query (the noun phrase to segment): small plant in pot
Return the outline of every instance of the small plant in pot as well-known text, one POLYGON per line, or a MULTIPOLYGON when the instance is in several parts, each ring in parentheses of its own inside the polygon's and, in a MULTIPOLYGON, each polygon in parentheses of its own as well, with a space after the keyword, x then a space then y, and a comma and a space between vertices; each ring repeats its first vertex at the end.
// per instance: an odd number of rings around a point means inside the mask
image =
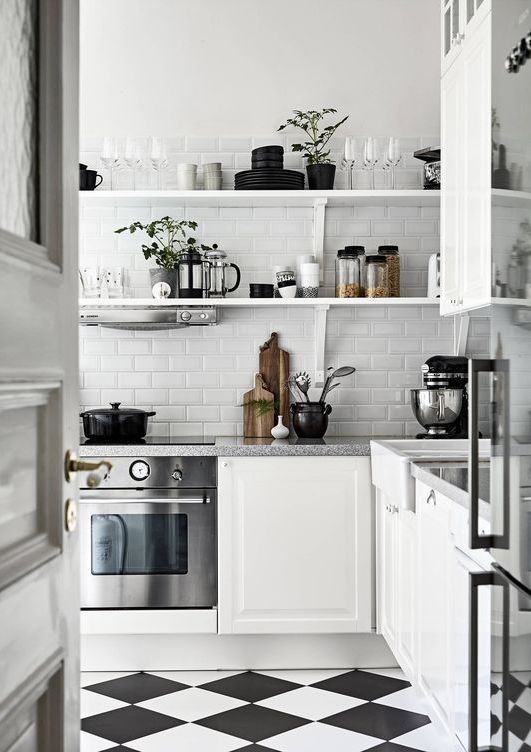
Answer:
POLYGON ((312 110, 305 112, 298 110, 293 110, 293 116, 288 118, 286 122, 278 128, 279 132, 290 126, 301 129, 309 139, 301 143, 292 144, 292 151, 301 152, 307 160, 306 168, 308 179, 309 188, 323 190, 333 189, 335 177, 336 167, 330 158, 330 151, 327 146, 335 131, 348 119, 348 115, 337 123, 322 127, 322 121, 330 115, 338 113, 335 108, 325 108, 319 111, 312 110))
POLYGON ((328 375, 318 400, 312 402, 307 394, 312 383, 309 376, 305 371, 292 376, 286 381, 286 386, 294 400, 290 406, 293 427, 298 437, 304 439, 323 439, 328 427, 328 417, 332 411, 332 406, 325 401, 331 391, 339 386, 340 382, 335 380, 355 373, 355 367, 345 366, 334 370, 330 367, 328 371, 328 375))
MULTIPOLYGON (((149 270, 152 290, 154 297, 178 297, 177 265, 181 256, 191 248, 197 247, 195 238, 187 237, 187 230, 196 230, 198 226, 197 222, 190 220, 175 220, 168 215, 158 220, 145 224, 137 221, 128 226, 117 229, 116 233, 144 231, 151 240, 151 244, 142 244, 141 248, 145 259, 152 259, 157 265, 149 270)), ((201 246, 201 250, 210 250, 209 246, 201 246)))

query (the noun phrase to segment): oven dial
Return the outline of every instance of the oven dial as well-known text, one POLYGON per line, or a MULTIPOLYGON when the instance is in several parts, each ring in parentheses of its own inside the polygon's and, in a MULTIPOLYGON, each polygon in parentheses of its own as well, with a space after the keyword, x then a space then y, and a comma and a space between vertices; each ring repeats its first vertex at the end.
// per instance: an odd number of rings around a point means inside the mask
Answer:
POLYGON ((182 471, 178 468, 176 468, 173 472, 171 478, 172 476, 173 480, 178 481, 178 482, 182 481, 183 476, 182 471))
POLYGON ((180 316, 181 320, 186 321, 190 321, 192 317, 191 313, 188 311, 183 311, 180 316))
POLYGON ((129 469, 130 476, 135 480, 138 481, 146 480, 150 474, 150 466, 146 461, 142 460, 137 460, 132 463, 129 469))

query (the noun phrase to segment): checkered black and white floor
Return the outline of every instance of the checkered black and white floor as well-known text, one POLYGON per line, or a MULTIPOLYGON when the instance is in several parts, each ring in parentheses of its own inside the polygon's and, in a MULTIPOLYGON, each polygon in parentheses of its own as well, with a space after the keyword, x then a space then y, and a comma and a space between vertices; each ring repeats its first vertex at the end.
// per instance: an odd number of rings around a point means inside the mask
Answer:
POLYGON ((367 750, 378 752, 448 752, 447 740, 440 737, 431 723, 418 696, 399 670, 344 670, 243 671, 193 671, 138 673, 82 673, 82 692, 81 752, 114 752, 132 750, 139 752, 266 752, 273 750, 280 752, 360 752, 367 750))

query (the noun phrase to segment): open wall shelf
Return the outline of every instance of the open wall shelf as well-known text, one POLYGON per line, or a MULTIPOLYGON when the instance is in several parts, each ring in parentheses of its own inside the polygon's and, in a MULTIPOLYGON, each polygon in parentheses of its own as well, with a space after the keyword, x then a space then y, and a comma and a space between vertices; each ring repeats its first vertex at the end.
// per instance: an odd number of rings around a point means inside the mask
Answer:
POLYGON ((113 299, 91 298, 82 298, 79 302, 80 307, 87 308, 134 308, 141 309, 145 308, 200 307, 210 306, 217 307, 280 307, 284 306, 293 307, 347 307, 380 305, 389 306, 420 305, 439 305, 439 299, 414 297, 390 298, 295 298, 291 299, 259 298, 196 298, 190 299, 176 298, 157 300, 150 298, 121 298, 113 299))

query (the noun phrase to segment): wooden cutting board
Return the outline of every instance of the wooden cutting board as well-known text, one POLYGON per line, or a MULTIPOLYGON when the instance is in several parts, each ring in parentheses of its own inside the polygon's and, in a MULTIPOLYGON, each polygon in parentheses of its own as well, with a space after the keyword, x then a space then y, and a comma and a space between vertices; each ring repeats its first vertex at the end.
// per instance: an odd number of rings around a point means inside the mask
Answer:
POLYGON ((245 393, 243 397, 243 408, 244 438, 271 438, 271 430, 275 424, 275 414, 273 409, 262 415, 258 415, 256 401, 260 400, 264 400, 270 403, 275 399, 274 394, 267 389, 267 385, 264 380, 261 374, 255 374, 255 388, 245 393))
POLYGON ((277 406, 275 409, 275 425, 279 414, 282 415, 284 426, 290 428, 289 393, 285 386, 286 382, 289 377, 289 353, 279 347, 278 340, 278 334, 274 331, 268 340, 260 347, 259 364, 259 370, 268 386, 271 391, 274 395, 277 406))

